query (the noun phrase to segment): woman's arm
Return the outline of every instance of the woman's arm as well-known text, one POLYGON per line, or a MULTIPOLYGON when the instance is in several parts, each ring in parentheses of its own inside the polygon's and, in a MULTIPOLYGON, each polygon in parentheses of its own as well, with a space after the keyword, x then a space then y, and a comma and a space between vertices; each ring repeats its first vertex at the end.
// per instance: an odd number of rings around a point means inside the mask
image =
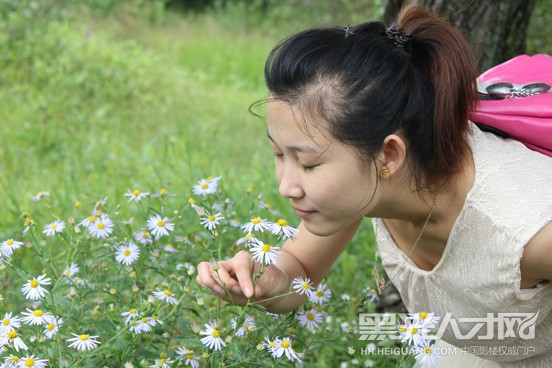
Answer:
MULTIPOLYGON (((339 233, 322 237, 310 233, 301 223, 296 239, 286 241, 281 250, 276 263, 267 267, 254 289, 250 271, 251 263, 251 256, 244 250, 231 259, 218 262, 218 270, 214 270, 212 265, 206 261, 199 264, 197 282, 201 285, 214 291, 223 299, 229 301, 230 299, 237 304, 245 304, 250 296, 257 301, 262 301, 288 292, 292 281, 296 277, 309 277, 315 285, 321 281, 335 261, 343 251, 354 235, 361 221, 361 219, 339 233)), ((261 303, 270 311, 280 313, 291 311, 300 305, 305 301, 305 297, 293 294, 287 297, 274 299, 261 303)))
POLYGON ((521 263, 521 288, 527 288, 534 287, 537 283, 548 280, 548 281, 552 281, 552 222, 550 222, 545 226, 529 241, 525 247, 521 263))

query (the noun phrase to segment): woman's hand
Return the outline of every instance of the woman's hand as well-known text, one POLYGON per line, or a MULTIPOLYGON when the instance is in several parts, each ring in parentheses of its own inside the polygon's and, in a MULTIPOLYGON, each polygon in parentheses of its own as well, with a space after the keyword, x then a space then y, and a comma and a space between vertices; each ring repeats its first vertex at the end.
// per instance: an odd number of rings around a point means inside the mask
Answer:
POLYGON ((257 301, 267 299, 273 296, 286 293, 289 289, 291 281, 281 269, 274 265, 264 268, 263 273, 254 285, 254 283, 252 275, 259 273, 259 264, 252 260, 249 252, 242 250, 231 259, 220 261, 215 265, 208 262, 201 262, 198 266, 198 275, 196 279, 198 284, 213 291, 222 299, 231 302, 235 304, 244 305, 251 299, 257 301))

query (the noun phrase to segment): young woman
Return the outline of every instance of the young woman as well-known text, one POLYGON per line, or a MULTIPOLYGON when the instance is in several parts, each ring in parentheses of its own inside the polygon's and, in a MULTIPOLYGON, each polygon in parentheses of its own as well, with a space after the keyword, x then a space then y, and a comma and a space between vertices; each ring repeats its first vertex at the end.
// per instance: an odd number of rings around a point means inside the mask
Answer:
MULTIPOLYGON (((288 292, 292 278, 302 276, 319 283, 354 235, 364 217, 372 217, 380 255, 386 271, 410 312, 430 311, 442 316, 451 312, 454 318, 498 316, 502 313, 537 313, 534 338, 528 339, 511 333, 503 339, 496 333, 490 338, 461 339, 449 328, 442 338, 456 347, 480 346, 518 348, 507 355, 461 356, 454 358, 461 367, 552 367, 552 211, 552 159, 528 149, 519 143, 482 132, 467 119, 477 101, 476 80, 477 72, 472 54, 462 37, 451 25, 424 9, 413 7, 404 10, 392 27, 386 28, 381 22, 368 22, 354 27, 309 29, 292 36, 278 44, 267 59, 265 75, 270 94, 267 100, 268 138, 275 152, 276 170, 281 195, 288 198, 302 220, 297 238, 284 244, 276 264, 269 266, 254 289, 250 274, 250 255, 246 252, 238 253, 234 258, 220 262, 216 273, 207 261, 199 265, 198 283, 227 299, 223 286, 231 293, 234 302, 243 303, 249 298, 261 299, 288 292)), ((304 301, 300 295, 273 300, 265 307, 276 312, 291 311, 304 301)))

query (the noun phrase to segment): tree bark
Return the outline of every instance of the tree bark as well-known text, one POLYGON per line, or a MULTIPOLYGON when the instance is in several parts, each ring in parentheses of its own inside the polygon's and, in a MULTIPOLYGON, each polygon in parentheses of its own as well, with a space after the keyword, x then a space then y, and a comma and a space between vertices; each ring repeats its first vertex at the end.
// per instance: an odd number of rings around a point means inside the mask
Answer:
POLYGON ((412 4, 422 6, 431 10, 442 16, 458 28, 470 45, 476 57, 480 71, 484 71, 515 56, 525 53, 526 33, 531 13, 535 4, 535 0, 459 0, 455 1, 445 0, 388 0, 384 15, 384 21, 389 25, 403 5, 412 4))

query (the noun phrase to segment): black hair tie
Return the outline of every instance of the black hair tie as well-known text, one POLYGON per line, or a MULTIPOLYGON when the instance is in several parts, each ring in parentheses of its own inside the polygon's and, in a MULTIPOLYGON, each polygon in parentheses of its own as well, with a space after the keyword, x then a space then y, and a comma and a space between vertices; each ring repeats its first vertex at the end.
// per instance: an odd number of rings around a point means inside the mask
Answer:
POLYGON ((410 40, 412 39, 412 35, 406 33, 403 28, 393 23, 386 31, 387 36, 391 40, 393 40, 396 47, 401 48, 408 49, 410 45, 410 40))

